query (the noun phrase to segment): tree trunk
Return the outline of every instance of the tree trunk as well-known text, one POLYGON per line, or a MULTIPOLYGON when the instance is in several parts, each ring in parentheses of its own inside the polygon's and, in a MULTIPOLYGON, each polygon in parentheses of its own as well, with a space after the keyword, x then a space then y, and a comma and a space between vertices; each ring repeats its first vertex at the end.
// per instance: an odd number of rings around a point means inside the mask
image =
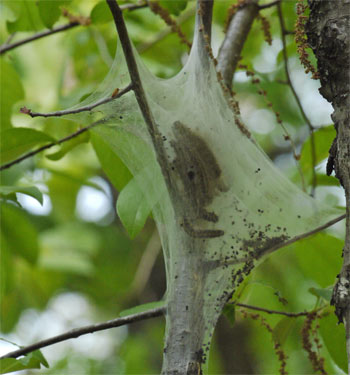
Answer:
POLYGON ((337 134, 330 151, 326 173, 330 174, 334 170, 336 175, 345 191, 347 216, 346 221, 346 232, 345 245, 343 251, 343 265, 333 292, 332 302, 335 306, 339 322, 345 323, 348 360, 350 356, 350 0, 336 0, 328 1, 308 0, 310 8, 310 14, 306 29, 309 44, 317 58, 321 84, 320 92, 326 100, 332 103, 334 110, 332 117, 337 134))

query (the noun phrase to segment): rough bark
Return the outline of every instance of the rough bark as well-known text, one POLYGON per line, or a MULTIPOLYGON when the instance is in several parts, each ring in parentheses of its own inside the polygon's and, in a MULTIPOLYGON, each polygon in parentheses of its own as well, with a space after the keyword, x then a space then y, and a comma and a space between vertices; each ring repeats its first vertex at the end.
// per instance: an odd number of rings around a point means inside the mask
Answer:
POLYGON ((350 358, 350 0, 335 0, 329 1, 309 0, 310 14, 306 29, 309 44, 317 58, 321 84, 320 92, 326 100, 332 103, 334 110, 332 117, 337 134, 331 147, 326 173, 330 174, 334 170, 336 175, 345 191, 346 203, 346 235, 343 253, 343 263, 333 293, 332 302, 335 306, 339 322, 343 322, 346 328, 347 348, 348 358, 350 358))

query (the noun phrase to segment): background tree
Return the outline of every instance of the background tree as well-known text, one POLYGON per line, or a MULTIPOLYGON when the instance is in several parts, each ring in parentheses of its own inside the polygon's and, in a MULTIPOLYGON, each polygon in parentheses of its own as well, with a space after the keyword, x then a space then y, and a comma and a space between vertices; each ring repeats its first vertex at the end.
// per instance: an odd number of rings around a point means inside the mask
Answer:
MULTIPOLYGON (((20 41, 19 33, 49 27, 51 31, 38 33, 42 40, 14 50, 19 42, 8 41, 1 47, 2 57, 1 134, 2 184, 2 329, 4 333, 13 332, 7 338, 23 345, 43 337, 45 318, 62 332, 71 325, 69 315, 73 315, 73 326, 82 325, 74 320, 82 317, 85 322, 111 318, 127 307, 161 299, 165 286, 163 266, 159 253, 160 245, 152 221, 148 220, 144 229, 140 232, 148 214, 132 195, 123 198, 127 209, 119 215, 130 236, 136 238, 131 242, 112 212, 116 198, 130 180, 130 173, 104 139, 89 135, 86 128, 81 128, 62 118, 41 119, 31 108, 55 109, 68 107, 87 96, 103 78, 112 63, 116 40, 108 7, 103 2, 37 2, 2 2, 2 29, 20 41), (64 4, 69 22, 57 31, 72 30, 52 36, 64 4), (42 201, 44 192, 46 210, 37 215, 26 195, 42 201), (28 340, 26 322, 39 324, 37 336, 28 340), (57 143, 62 145, 54 152, 38 153, 38 149, 57 148, 57 143), (94 205, 87 206, 94 193, 94 205), (99 198, 102 205, 94 212, 99 198), (47 90, 42 87, 45 79, 48 83, 47 90), (33 160, 26 152, 37 154, 33 160), (25 114, 38 118, 32 121, 25 114), (91 14, 88 19, 79 14, 91 14)), ((232 337, 226 338, 228 330, 219 323, 213 348, 212 373, 243 373, 286 372, 286 366, 291 373, 332 372, 346 369, 344 333, 331 313, 329 289, 340 267, 340 254, 333 253, 341 248, 341 229, 294 243, 289 249, 272 255, 255 269, 242 286, 233 304, 226 306, 225 312, 231 322, 235 319, 232 337), (273 338, 270 350, 266 345, 273 338), (259 321, 264 329, 256 328, 259 321)), ((317 166, 326 158, 333 135, 332 127, 327 125, 329 111, 308 111, 308 105, 296 94, 302 87, 292 82, 302 79, 295 57, 297 48, 290 34, 296 19, 294 2, 252 4, 219 2, 214 7, 212 42, 213 48, 220 45, 219 66, 228 87, 237 66, 234 89, 238 92, 244 119, 267 153, 305 189, 336 204, 337 192, 323 187, 336 185, 336 179, 325 176, 317 166), (226 38, 220 33, 226 18, 226 38), (263 40, 272 41, 272 47, 263 46, 263 40), (257 22, 252 23, 256 17, 260 20, 264 33, 257 22), (288 131, 283 138, 281 127, 288 131), (240 54, 245 59, 238 62, 240 54)), ((61 353, 60 358, 43 350, 51 365, 47 373, 58 371, 101 373, 155 373, 161 368, 162 327, 160 322, 152 322, 135 331, 106 333, 101 344, 94 334, 88 351, 85 337, 75 341, 76 354, 61 353)), ((186 55, 192 35, 195 11, 194 4, 183 1, 122 5, 130 35, 150 68, 160 77, 168 77, 180 70, 182 57, 186 55), (172 27, 164 32, 164 21, 172 27)), ((22 360, 4 359, 2 370, 38 367, 47 364, 39 352, 34 352, 22 360)), ((154 308, 151 313, 140 313, 141 307, 131 319, 116 321, 102 328, 163 314, 163 307, 154 308)), ((210 7, 203 8, 205 32, 209 35, 210 7)), ((117 100, 125 93, 120 86, 108 100, 117 100)), ((303 18, 299 17, 295 35, 302 37, 303 18)), ((313 107, 316 100, 315 86, 310 86, 313 107)), ((86 332, 93 331, 97 327, 89 327, 86 332)))

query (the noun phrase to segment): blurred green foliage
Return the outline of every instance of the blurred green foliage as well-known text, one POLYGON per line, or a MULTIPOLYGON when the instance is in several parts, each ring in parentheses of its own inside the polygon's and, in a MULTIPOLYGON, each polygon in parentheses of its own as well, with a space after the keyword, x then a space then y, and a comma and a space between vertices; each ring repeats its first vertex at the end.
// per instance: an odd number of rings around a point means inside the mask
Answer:
MULTIPOLYGON (((94 130, 1 172, 1 331, 21 344, 34 320, 23 319, 27 311, 52 312, 52 302, 59 296, 74 292, 85 298, 92 316, 89 320, 74 320, 73 326, 114 318, 123 310, 148 302, 161 300, 165 289, 164 265, 160 253, 151 262, 152 273, 148 275, 142 288, 135 288, 135 278, 150 256, 150 242, 155 228, 140 192, 129 171, 116 154, 115 145, 109 143, 108 135, 94 130), (101 219, 89 221, 82 218, 77 209, 77 200, 84 186, 104 195, 109 208, 101 219), (38 214, 34 212, 32 197, 42 204, 45 196, 52 206, 38 214), (96 176, 106 181, 103 186, 94 182, 96 176), (117 206, 119 217, 114 213, 117 206)), ((43 112, 72 106, 94 90, 107 74, 116 50, 115 30, 106 2, 96 0, 28 1, 3 0, 0 5, 0 44, 19 40, 41 30, 68 23, 62 15, 62 6, 71 14, 91 17, 91 24, 46 37, 10 51, 1 57, 1 93, 0 97, 1 151, 2 164, 44 144, 68 135, 77 130, 77 125, 62 119, 32 119, 18 111, 22 105, 43 112)), ((325 366, 329 373, 340 373, 346 366, 343 325, 338 326, 326 298, 340 268, 342 243, 335 232, 312 236, 274 254, 260 264, 243 284, 237 296, 240 302, 275 310, 300 312, 324 306, 329 313, 320 320, 322 344, 319 354, 326 359, 325 366)), ((246 356, 249 360, 251 373, 278 373, 280 364, 273 348, 278 341, 288 357, 287 368, 290 373, 307 374, 314 373, 302 345, 300 330, 305 317, 290 318, 275 314, 269 315, 260 312, 272 328, 272 333, 262 326, 257 319, 244 318, 243 309, 231 306, 224 310, 233 328, 220 321, 214 340, 210 373, 226 373, 231 371, 235 358, 246 356), (245 328, 246 335, 237 338, 236 329, 245 328)), ((98 358, 92 355, 94 350, 82 353, 74 348, 56 355, 50 354, 50 369, 27 370, 28 374, 43 373, 47 374, 72 373, 78 369, 87 374, 148 374, 160 372, 162 353, 163 319, 134 324, 124 331, 120 329, 110 331, 107 352, 98 358)), ((300 163, 308 188, 312 178, 312 164, 311 141, 304 121, 285 80, 277 10, 273 7, 262 11, 270 23, 274 44, 270 48, 264 41, 260 23, 255 21, 242 53, 243 62, 253 68, 275 110, 279 111, 285 124, 301 153, 300 163)), ((165 31, 165 22, 147 8, 124 12, 129 33, 149 69, 160 77, 168 78, 178 72, 188 51, 175 35, 165 31)), ((252 129, 263 148, 275 160, 288 160, 281 166, 293 179, 297 174, 289 143, 284 140, 281 129, 275 121, 266 132, 262 123, 252 129)), ((240 71, 234 85, 243 106, 243 112, 264 109, 275 116, 255 87, 240 71)), ((160 1, 178 21, 185 34, 191 41, 194 21, 194 1, 160 1)), ((315 156, 318 165, 325 160, 335 132, 326 113, 322 118, 315 133, 315 156)), ((2 363, 1 372, 38 368, 47 362, 36 352, 18 361, 10 359, 2 363)), ((223 37, 223 26, 230 1, 217 1, 214 8, 213 27, 213 45, 218 47, 223 37)), ((287 30, 294 30, 295 16, 295 1, 283 1, 283 10, 287 30)), ((287 36, 287 49, 291 65, 300 74, 293 37, 287 36)), ((337 186, 337 181, 317 169, 318 184, 324 187, 337 186)), ((315 86, 306 93, 316 98, 318 93, 315 86)), ((313 116, 315 109, 305 108, 307 115, 313 116)), ((69 318, 61 328, 69 329, 69 318)), ((41 332, 35 339, 43 338, 46 332, 41 332)), ((236 373, 245 372, 248 368, 239 368, 236 373)), ((303 87, 297 87, 298 93, 303 93, 303 87)), ((121 4, 137 2, 124 0, 121 4)), ((328 194, 338 194, 333 189, 328 194)))

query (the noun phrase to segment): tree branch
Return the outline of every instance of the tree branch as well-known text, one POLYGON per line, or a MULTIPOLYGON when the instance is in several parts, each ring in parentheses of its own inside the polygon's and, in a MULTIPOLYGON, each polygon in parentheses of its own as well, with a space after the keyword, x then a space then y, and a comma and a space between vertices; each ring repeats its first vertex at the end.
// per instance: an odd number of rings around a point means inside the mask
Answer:
POLYGON ((259 5, 259 10, 260 10, 272 7, 280 3, 281 1, 282 0, 278 0, 274 1, 270 2, 272 3, 262 4, 264 5, 259 5))
MULTIPOLYGON (((308 237, 321 231, 325 229, 346 218, 346 214, 342 214, 344 215, 339 216, 320 226, 308 232, 303 233, 300 235, 295 236, 286 241, 277 243, 276 245, 269 247, 262 248, 257 250, 253 256, 253 258, 258 259, 262 258, 264 256, 274 252, 279 249, 292 244, 298 241, 308 237)), ((226 266, 234 264, 239 264, 253 260, 252 257, 244 257, 244 258, 232 260, 224 261, 224 265, 226 266)), ((223 265, 223 261, 215 261, 211 263, 213 267, 218 267, 223 265)))
POLYGON ((33 151, 31 151, 12 161, 0 166, 0 171, 7 169, 14 165, 19 163, 24 160, 29 158, 41 152, 54 146, 59 145, 72 139, 80 135, 93 127, 97 125, 105 122, 105 120, 100 120, 98 121, 93 123, 86 127, 82 128, 75 132, 55 142, 50 143, 43 146, 33 151))
MULTIPOLYGON (((136 47, 139 54, 143 53, 144 52, 150 48, 155 44, 162 40, 171 33, 173 32, 171 28, 168 25, 166 28, 162 30, 153 37, 153 40, 146 41, 136 47)), ((196 8, 192 7, 181 14, 177 20, 177 23, 179 26, 186 21, 195 14, 195 9, 196 8)))
POLYGON ((52 29, 39 32, 29 37, 10 44, 7 43, 0 46, 0 55, 5 53, 20 46, 50 35, 73 28, 81 24, 78 22, 71 22, 65 25, 62 25, 52 29))
POLYGON ((33 112, 29 109, 25 107, 21 108, 20 112, 24 114, 29 114, 32 118, 37 117, 58 117, 71 114, 75 114, 87 111, 90 111, 95 108, 101 105, 105 104, 114 100, 120 97, 128 92, 133 88, 131 83, 128 86, 121 90, 117 90, 115 94, 114 93, 109 97, 100 100, 90 105, 85 106, 72 110, 65 110, 46 113, 33 112))
MULTIPOLYGON (((0 166, 0 171, 9 168, 14 165, 45 150, 57 145, 61 144, 74 138, 80 135, 98 124, 105 123, 107 119, 102 119, 91 124, 55 142, 52 142, 41 147, 36 150, 31 151, 12 161, 0 166)), ((120 97, 125 94, 132 89, 132 84, 129 84, 127 87, 108 98, 102 100, 90 106, 81 107, 75 110, 68 110, 60 111, 49 113, 37 113, 33 112, 25 107, 21 108, 21 113, 28 114, 32 117, 41 116, 45 117, 60 116, 70 114, 74 114, 79 113, 84 111, 88 111, 100 105, 107 103, 120 97)))
POLYGON ((168 11, 160 5, 158 1, 151 0, 153 1, 148 1, 148 5, 150 10, 155 14, 161 17, 162 19, 170 29, 173 32, 177 34, 180 39, 181 43, 185 44, 190 50, 192 46, 192 43, 188 41, 186 36, 182 31, 180 27, 177 22, 173 19, 168 11))
POLYGON ((116 0, 106 0, 113 16, 114 21, 120 40, 123 50, 133 87, 132 87, 141 112, 142 114, 152 141, 160 167, 168 189, 170 193, 173 191, 175 185, 171 181, 171 179, 168 162, 164 148, 162 136, 158 130, 146 97, 141 80, 133 50, 122 14, 122 12, 116 0))
MULTIPOLYGON (((152 309, 139 313, 133 314, 123 317, 118 318, 105 322, 85 326, 78 328, 76 328, 64 333, 38 342, 8 353, 0 357, 0 360, 6 358, 16 358, 23 356, 36 350, 44 348, 52 345, 88 334, 117 327, 164 315, 166 311, 166 307, 160 307, 152 309)), ((256 306, 235 302, 232 303, 235 305, 241 307, 258 311, 262 311, 271 314, 278 314, 290 317, 295 317, 307 315, 308 312, 291 313, 280 311, 267 309, 256 306)))
POLYGON ((142 1, 138 4, 131 4, 133 3, 121 5, 120 8, 122 11, 126 10, 131 11, 143 8, 148 7, 148 5, 147 1, 142 1))
POLYGON ((348 359, 348 371, 350 371, 350 94, 350 62, 349 58, 350 52, 350 42, 349 5, 342 0, 322 1, 308 0, 310 10, 309 17, 305 27, 308 45, 312 48, 317 60, 317 64, 321 85, 319 92, 327 101, 332 103, 334 111, 331 115, 336 132, 336 137, 331 148, 327 168, 327 174, 331 174, 334 168, 335 174, 345 191, 346 209, 347 216, 346 221, 345 241, 342 254, 343 262, 332 296, 331 304, 335 305, 335 312, 339 321, 344 323, 346 334, 346 343, 348 359))
MULTIPOLYGON (((231 304, 248 309, 265 312, 269 314, 273 314, 282 315, 289 317, 294 318, 301 316, 306 316, 311 313, 310 312, 304 311, 305 312, 294 313, 268 309, 256 306, 241 303, 235 302, 229 303, 231 304)), ((315 311, 317 311, 323 309, 323 307, 322 307, 315 311)))
POLYGON ((224 40, 220 48, 219 53, 217 58, 218 62, 217 70, 222 74, 224 82, 229 89, 231 88, 234 71, 235 71, 240 58, 242 49, 249 32, 252 24, 259 11, 258 0, 251 0, 246 2, 245 2, 243 6, 237 10, 230 23, 224 40))
POLYGON ((281 2, 278 2, 277 7, 278 15, 280 26, 282 43, 283 47, 282 51, 284 63, 284 68, 288 86, 289 85, 296 102, 299 108, 301 114, 309 129, 310 139, 311 152, 312 170, 312 187, 311 196, 314 196, 316 186, 317 186, 316 163, 316 151, 314 135, 314 127, 311 123, 304 110, 300 100, 292 82, 290 76, 288 62, 288 58, 286 40, 286 34, 287 34, 284 21, 282 10, 281 2))
POLYGON ((165 314, 165 307, 161 307, 152 309, 140 313, 132 314, 127 316, 114 319, 106 322, 94 324, 74 329, 67 332, 63 334, 52 337, 48 339, 43 340, 33 344, 8 353, 0 357, 0 359, 9 358, 16 358, 27 354, 34 351, 51 345, 87 334, 122 326, 128 324, 152 318, 161 316, 165 314))
POLYGON ((294 237, 280 244, 278 244, 260 252, 259 251, 258 258, 260 258, 266 255, 271 253, 283 247, 287 246, 300 240, 306 238, 323 230, 329 227, 342 220, 346 217, 346 213, 342 215, 310 231, 294 237))
POLYGON ((212 18, 214 0, 200 0, 199 5, 202 18, 202 22, 204 30, 204 34, 208 37, 208 41, 207 41, 210 45, 211 38, 212 18))
MULTIPOLYGON (((75 22, 71 22, 67 24, 56 27, 55 28, 39 32, 29 37, 13 43, 12 44, 6 43, 0 46, 0 55, 5 53, 20 46, 42 38, 63 31, 70 29, 77 26, 81 25, 81 23, 77 21, 75 22)), ((139 4, 125 4, 121 6, 121 10, 125 10, 132 11, 138 9, 143 8, 148 6, 146 2, 143 2, 139 4)))

